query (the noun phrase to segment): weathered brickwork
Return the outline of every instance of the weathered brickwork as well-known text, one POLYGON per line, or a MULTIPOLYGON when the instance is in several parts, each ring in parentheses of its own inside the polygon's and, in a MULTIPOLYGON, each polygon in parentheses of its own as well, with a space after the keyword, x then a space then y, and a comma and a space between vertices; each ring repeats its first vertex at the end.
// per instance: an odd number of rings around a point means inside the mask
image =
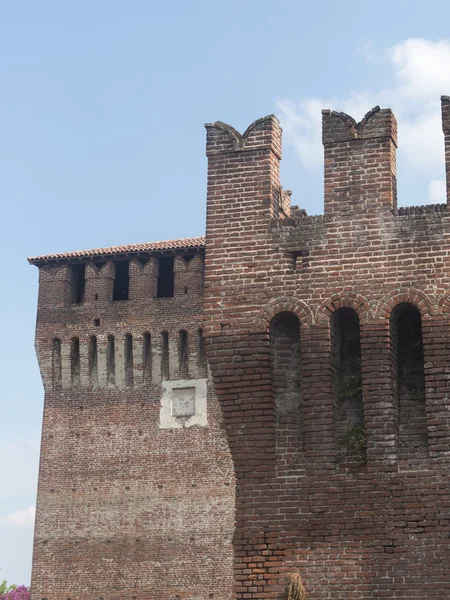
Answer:
MULTIPOLYGON (((291 575, 300 572, 311 600, 392 598, 446 600, 450 597, 450 270, 450 213, 445 205, 397 208, 396 162, 397 128, 393 112, 374 108, 358 123, 343 113, 323 111, 323 138, 325 157, 325 215, 312 217, 290 204, 290 193, 280 186, 281 127, 273 115, 254 122, 243 135, 224 123, 207 124, 208 184, 206 238, 33 258, 41 271, 36 346, 46 392, 32 582, 33 600, 89 599, 282 599, 291 575)), ((450 158, 450 98, 441 98, 448 182, 450 158)))
POLYGON ((189 390, 189 401, 208 375, 198 353, 202 325, 203 239, 198 247, 162 252, 161 256, 174 258, 174 297, 157 297, 158 254, 138 253, 96 256, 86 261, 86 279, 83 302, 73 304, 74 284, 71 273, 72 260, 40 261, 40 286, 36 346, 45 389, 45 401, 32 578, 32 600, 67 600, 181 599, 230 598, 232 594, 232 543, 234 500, 234 476, 220 411, 210 380, 208 384, 206 424, 192 424, 191 405, 172 405, 181 416, 174 416, 170 427, 165 426, 162 404, 163 388, 169 384, 189 390), (129 259, 129 300, 112 301, 115 259, 129 259), (79 353, 74 352, 73 338, 78 340, 79 353))
MULTIPOLYGON (((392 111, 375 108, 358 124, 346 115, 323 111, 323 137, 325 156, 325 215, 310 217, 288 208, 280 199, 279 167, 281 130, 273 116, 256 123, 242 136, 221 123, 208 125, 208 203, 206 245, 204 323, 208 357, 224 417, 236 475, 235 598, 282 598, 291 573, 301 572, 311 599, 422 598, 444 600, 450 597, 450 405, 448 394, 450 255, 450 218, 445 206, 397 210, 395 154, 398 136, 392 111)), ((450 103, 443 97, 447 166, 450 154, 450 103)))

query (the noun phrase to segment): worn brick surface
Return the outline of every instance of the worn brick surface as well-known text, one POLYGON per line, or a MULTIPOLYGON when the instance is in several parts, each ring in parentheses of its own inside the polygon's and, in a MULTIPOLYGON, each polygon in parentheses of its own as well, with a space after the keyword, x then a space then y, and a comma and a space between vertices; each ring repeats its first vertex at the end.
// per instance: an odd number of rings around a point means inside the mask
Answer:
MULTIPOLYGON (((395 152, 397 143, 396 121, 391 111, 375 108, 358 124, 349 116, 329 111, 323 112, 323 137, 325 156, 325 215, 307 217, 283 204, 279 178, 280 128, 273 116, 257 122, 242 136, 220 123, 207 125, 208 201, 206 242, 204 326, 215 388, 221 403, 236 474, 235 598, 282 598, 291 573, 300 571, 311 599, 422 598, 444 600, 450 597, 450 496, 449 477, 450 443, 448 384, 450 258, 449 254, 450 220, 445 206, 397 209, 395 152), (341 461, 343 425, 338 395, 339 367, 345 379, 348 363, 336 359, 339 348, 334 335, 332 315, 345 306, 355 311, 360 321, 360 357, 347 375, 362 375, 363 428, 367 440, 366 459, 341 461), (424 391, 414 378, 417 361, 400 361, 394 310, 398 305, 420 312, 423 340, 424 391), (412 382, 424 409, 404 394, 404 386, 412 382)), ((448 160, 449 99, 442 99, 448 160)), ((361 418, 349 407, 349 424, 361 418)))
MULTIPOLYGON (((359 124, 345 114, 323 110, 325 215, 310 216, 290 204, 290 193, 280 187, 281 127, 273 115, 254 122, 243 135, 222 122, 207 124, 208 183, 205 264, 202 249, 175 247, 175 298, 157 300, 158 256, 151 248, 144 267, 138 249, 130 249, 130 300, 111 303, 115 267, 107 251, 79 255, 88 262, 84 304, 71 304, 70 254, 33 258, 40 269, 37 350, 46 393, 33 568, 33 600, 197 598, 283 599, 290 575, 300 571, 311 600, 364 600, 384 598, 446 600, 450 597, 450 414, 448 362, 450 347, 450 218, 446 205, 397 208, 396 164, 397 128, 392 111, 374 107, 359 124), (160 378, 181 379, 205 376, 205 352, 209 367, 208 427, 159 429, 160 378), (357 432, 365 444, 358 451, 350 434, 357 432), (80 360, 76 358, 72 338, 79 338, 80 360), (114 336, 114 365, 108 336, 114 336)), ((450 99, 441 98, 448 179, 450 148, 450 99)))
POLYGON ((114 269, 109 256, 100 270, 92 263, 88 263, 84 303, 75 306, 71 300, 70 265, 65 261, 41 265, 36 347, 45 388, 45 402, 34 549, 32 584, 32 600, 142 599, 147 600, 230 598, 232 593, 232 545, 234 498, 234 476, 219 407, 210 382, 208 396, 208 426, 176 429, 159 429, 162 371, 173 380, 206 377, 206 367, 199 353, 202 316, 203 257, 198 253, 186 263, 181 254, 175 256, 175 294, 173 298, 156 298, 157 259, 155 255, 143 266, 134 258, 130 270, 130 293, 128 301, 111 302, 114 269), (74 387, 71 369, 71 339, 79 338, 80 357, 79 380, 74 387), (97 339, 97 363, 94 382, 90 352, 92 335, 97 339), (180 349, 180 331, 187 331, 187 356, 180 349), (108 338, 114 338, 114 361, 108 354, 108 338), (163 366, 162 333, 168 342, 163 366), (60 339, 60 350, 54 351, 53 339, 60 339))

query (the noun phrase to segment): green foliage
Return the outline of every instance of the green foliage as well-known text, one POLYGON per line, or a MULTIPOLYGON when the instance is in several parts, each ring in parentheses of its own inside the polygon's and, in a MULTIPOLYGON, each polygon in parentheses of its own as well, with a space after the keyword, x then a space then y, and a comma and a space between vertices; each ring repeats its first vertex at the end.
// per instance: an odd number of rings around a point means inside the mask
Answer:
MULTIPOLYGON (((366 449, 367 443, 365 431, 363 425, 355 424, 350 426, 342 437, 341 442, 342 446, 347 449, 347 453, 357 454, 356 455, 360 464, 366 463, 366 449)), ((361 377, 354 376, 347 378, 345 383, 337 390, 337 397, 340 402, 347 402, 354 406, 354 402, 362 401, 362 396, 363 390, 361 377)))
POLYGON ((355 377, 349 377, 344 385, 343 385, 338 389, 337 394, 339 401, 348 401, 354 399, 362 398, 362 382, 361 377, 355 377))
POLYGON ((0 584, 0 594, 4 594, 8 592, 16 589, 18 587, 15 585, 8 585, 6 580, 3 580, 0 584))
POLYGON ((343 444, 347 449, 349 451, 354 451, 356 454, 361 464, 366 462, 367 458, 366 451, 367 443, 365 431, 362 425, 352 425, 347 431, 343 437, 343 444))

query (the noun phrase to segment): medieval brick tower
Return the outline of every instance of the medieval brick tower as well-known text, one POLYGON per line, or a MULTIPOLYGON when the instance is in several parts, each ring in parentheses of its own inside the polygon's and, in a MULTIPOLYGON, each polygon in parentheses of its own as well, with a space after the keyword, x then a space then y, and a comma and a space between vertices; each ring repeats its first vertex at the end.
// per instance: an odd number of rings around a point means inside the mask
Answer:
MULTIPOLYGON (((396 120, 391 111, 375 107, 358 123, 342 113, 323 111, 323 140, 325 151, 325 215, 312 217, 290 204, 290 194, 280 186, 281 128, 273 115, 254 122, 243 135, 222 122, 207 125, 208 184, 206 237, 32 257, 40 272, 36 348, 45 389, 45 399, 32 580, 33 600, 256 600, 284 598, 290 575, 301 573, 311 600, 367 600, 388 598, 442 600, 450 598, 450 222, 448 205, 396 208, 396 120)), ((450 194, 450 98, 442 97, 448 190, 450 194)))

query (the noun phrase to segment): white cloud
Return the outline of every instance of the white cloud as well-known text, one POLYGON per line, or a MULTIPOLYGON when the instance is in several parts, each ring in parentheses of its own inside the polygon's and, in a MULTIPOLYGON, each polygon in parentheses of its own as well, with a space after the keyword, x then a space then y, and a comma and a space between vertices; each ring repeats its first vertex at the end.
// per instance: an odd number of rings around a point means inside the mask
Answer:
POLYGON ((444 40, 434 42, 421 38, 410 38, 385 51, 386 56, 393 66, 395 75, 399 85, 399 91, 403 96, 418 99, 429 98, 442 93, 450 88, 450 41, 444 40))
POLYGON ((400 113, 399 122, 399 151, 402 152, 414 168, 427 172, 432 171, 435 167, 443 168, 444 164, 444 139, 442 131, 439 97, 437 95, 435 105, 428 111, 424 110, 422 114, 417 114, 409 119, 403 118, 400 113))
POLYGON ((435 204, 442 203, 446 203, 446 183, 445 179, 436 179, 438 180, 433 180, 429 182, 428 189, 428 196, 429 202, 435 204))
POLYGON ((35 515, 36 510, 34 506, 31 506, 26 509, 16 511, 8 515, 1 520, 4 525, 9 527, 22 528, 31 527, 34 525, 35 515))
MULTIPOLYGON (((359 121, 368 110, 378 104, 383 107, 392 107, 399 123, 399 155, 407 165, 427 178, 438 178, 442 172, 444 161, 443 140, 440 111, 440 95, 450 93, 450 41, 432 41, 419 38, 410 38, 384 51, 381 57, 385 65, 388 80, 392 79, 393 85, 374 93, 367 90, 360 90, 340 98, 304 98, 297 102, 291 99, 281 100, 277 103, 287 142, 294 146, 304 168, 319 167, 323 161, 323 151, 321 143, 321 108, 329 108, 345 112, 359 121)), ((356 54, 365 54, 367 62, 374 62, 375 49, 372 43, 357 48, 356 54)), ((437 184, 433 184, 428 197, 443 198, 438 192, 437 184)))
POLYGON ((347 98, 323 100, 316 98, 308 98, 296 103, 290 100, 276 102, 281 112, 281 120, 286 140, 294 146, 305 168, 318 167, 323 163, 323 153, 321 131, 322 116, 321 112, 322 108, 340 107, 336 109, 351 115, 363 115, 376 104, 374 97, 364 93, 356 93, 347 98))
POLYGON ((307 168, 315 167, 321 164, 322 160, 321 131, 321 113, 322 105, 320 100, 316 99, 308 99, 297 104, 290 101, 286 101, 278 104, 283 114, 282 118, 287 139, 293 144, 304 166, 307 168))

